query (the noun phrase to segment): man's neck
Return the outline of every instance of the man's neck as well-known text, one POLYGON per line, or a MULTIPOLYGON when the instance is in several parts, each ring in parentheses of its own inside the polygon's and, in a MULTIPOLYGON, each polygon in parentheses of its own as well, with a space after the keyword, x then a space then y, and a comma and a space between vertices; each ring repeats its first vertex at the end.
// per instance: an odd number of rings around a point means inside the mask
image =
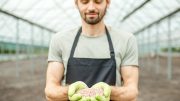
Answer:
POLYGON ((84 22, 82 25, 82 33, 86 35, 87 36, 92 36, 93 37, 100 36, 105 33, 105 23, 104 25, 103 21, 99 22, 98 24, 92 25, 88 24, 84 22))

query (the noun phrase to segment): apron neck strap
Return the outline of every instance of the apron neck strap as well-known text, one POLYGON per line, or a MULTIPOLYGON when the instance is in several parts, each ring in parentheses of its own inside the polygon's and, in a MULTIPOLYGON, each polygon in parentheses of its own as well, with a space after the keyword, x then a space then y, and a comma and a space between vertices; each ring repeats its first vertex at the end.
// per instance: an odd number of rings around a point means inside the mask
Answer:
POLYGON ((70 58, 72 58, 74 54, 75 48, 76 48, 79 37, 82 31, 82 27, 80 27, 80 29, 78 31, 74 41, 73 44, 70 55, 70 58))
MULTIPOLYGON (((108 30, 106 26, 105 25, 106 35, 108 40, 110 52, 111 58, 114 58, 115 56, 114 50, 111 38, 108 30)), ((82 31, 82 27, 80 27, 75 38, 71 51, 70 56, 71 59, 74 55, 75 49, 77 45, 80 35, 82 31)))
POLYGON ((109 45, 110 52, 111 58, 114 57, 115 57, 115 55, 112 41, 108 30, 106 26, 105 27, 106 33, 109 45))

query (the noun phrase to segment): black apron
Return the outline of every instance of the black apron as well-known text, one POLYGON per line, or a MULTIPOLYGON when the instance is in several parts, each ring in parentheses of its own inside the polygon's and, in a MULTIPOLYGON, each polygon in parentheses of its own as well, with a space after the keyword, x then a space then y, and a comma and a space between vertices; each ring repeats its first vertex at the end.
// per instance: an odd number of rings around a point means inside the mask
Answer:
MULTIPOLYGON (((105 26, 107 38, 109 45, 110 52, 111 58, 96 59, 92 58, 77 58, 73 57, 75 50, 76 47, 78 42, 79 37, 82 31, 82 27, 81 27, 78 32, 76 36, 71 50, 70 57, 68 61, 67 67, 66 78, 66 84, 70 84, 75 82, 78 81, 82 81, 86 83, 88 87, 90 87, 98 82, 105 82, 110 85, 115 85, 116 81, 116 66, 115 55, 113 45, 108 31, 106 27, 105 26)), ((94 48, 95 50, 95 47, 94 48)))

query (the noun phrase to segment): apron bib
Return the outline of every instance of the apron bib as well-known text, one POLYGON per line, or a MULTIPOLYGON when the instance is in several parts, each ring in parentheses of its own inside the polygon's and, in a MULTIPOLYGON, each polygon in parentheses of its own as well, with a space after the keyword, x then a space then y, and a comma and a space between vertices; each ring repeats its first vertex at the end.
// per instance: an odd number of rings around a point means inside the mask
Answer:
POLYGON ((116 66, 115 55, 113 45, 111 39, 111 38, 108 31, 106 27, 105 26, 106 32, 107 40, 109 44, 110 56, 112 57, 108 58, 99 59, 91 58, 77 58, 73 57, 80 35, 82 31, 82 26, 78 31, 78 32, 75 38, 71 51, 67 66, 66 83, 67 84, 71 84, 77 81, 82 81, 86 83, 88 87, 90 87, 95 84, 99 82, 104 82, 110 85, 115 85, 116 83, 116 66))

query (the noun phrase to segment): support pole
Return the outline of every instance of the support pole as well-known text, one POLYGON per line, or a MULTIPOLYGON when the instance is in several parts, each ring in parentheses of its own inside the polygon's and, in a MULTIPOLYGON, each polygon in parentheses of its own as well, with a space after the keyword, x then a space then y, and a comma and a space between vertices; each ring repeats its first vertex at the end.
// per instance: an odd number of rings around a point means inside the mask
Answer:
POLYGON ((167 70, 168 80, 171 80, 172 78, 172 46, 171 41, 172 43, 171 38, 171 17, 169 17, 168 20, 168 65, 167 70))

